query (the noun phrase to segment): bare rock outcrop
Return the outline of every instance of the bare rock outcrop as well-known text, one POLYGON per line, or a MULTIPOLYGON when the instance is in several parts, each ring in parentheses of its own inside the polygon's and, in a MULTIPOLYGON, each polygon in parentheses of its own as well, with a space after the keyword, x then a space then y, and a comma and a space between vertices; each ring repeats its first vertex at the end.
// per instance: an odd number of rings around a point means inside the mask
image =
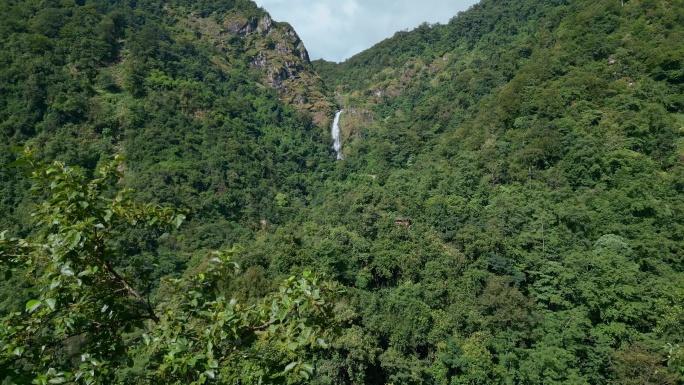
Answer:
MULTIPOLYGON (((241 15, 229 15, 219 24, 214 17, 203 18, 197 15, 192 14, 186 19, 195 31, 211 40, 227 53, 226 58, 229 62, 230 53, 236 48, 233 39, 241 39, 241 48, 248 53, 250 66, 261 74, 262 83, 276 89, 284 102, 292 105, 299 110, 311 113, 314 123, 321 126, 326 126, 334 110, 334 106, 326 97, 323 81, 313 70, 306 47, 290 24, 275 22, 266 12, 262 17, 249 19, 241 15)), ((230 69, 230 63, 224 67, 230 69)))

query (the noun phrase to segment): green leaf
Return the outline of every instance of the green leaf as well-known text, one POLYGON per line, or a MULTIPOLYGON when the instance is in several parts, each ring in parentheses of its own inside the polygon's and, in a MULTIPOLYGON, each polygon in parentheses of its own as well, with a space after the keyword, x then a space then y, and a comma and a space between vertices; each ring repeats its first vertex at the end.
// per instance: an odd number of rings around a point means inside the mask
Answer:
POLYGON ((72 238, 70 244, 70 248, 72 248, 73 249, 77 247, 81 240, 81 233, 80 233, 75 232, 71 234, 72 236, 72 238))
POLYGON ((285 373, 286 373, 292 370, 298 363, 299 362, 292 362, 285 367, 284 372, 285 373))
POLYGON ((306 371, 307 373, 312 374, 314 370, 314 367, 311 365, 307 363, 303 363, 302 366, 303 371, 306 371))
POLYGON ((179 214, 174 217, 173 222, 176 228, 180 227, 181 223, 182 224, 186 217, 184 214, 179 214))
POLYGON ((22 356, 22 355, 24 351, 24 347, 20 347, 22 346, 15 348, 12 353, 13 354, 17 356, 22 356))
POLYGON ((10 163, 7 167, 9 168, 24 167, 30 167, 34 165, 30 162, 24 159, 19 159, 15 161, 10 163))
POLYGON ((46 301, 45 302, 51 310, 55 310, 56 300, 57 299, 49 298, 44 300, 46 301))
POLYGON ((33 299, 35 300, 28 301, 26 304, 26 312, 27 310, 30 314, 31 313, 37 309, 41 304, 41 301, 39 300, 33 299))

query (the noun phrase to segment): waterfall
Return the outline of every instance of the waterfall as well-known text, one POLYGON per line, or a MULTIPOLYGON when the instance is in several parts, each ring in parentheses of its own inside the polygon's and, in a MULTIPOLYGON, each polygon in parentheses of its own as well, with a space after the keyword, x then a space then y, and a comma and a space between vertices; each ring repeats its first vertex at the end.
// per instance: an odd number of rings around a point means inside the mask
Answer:
POLYGON ((334 142, 333 148, 337 155, 337 160, 341 160, 345 158, 341 151, 342 147, 340 131, 339 122, 340 117, 344 110, 340 110, 335 115, 332 127, 332 135, 334 142))

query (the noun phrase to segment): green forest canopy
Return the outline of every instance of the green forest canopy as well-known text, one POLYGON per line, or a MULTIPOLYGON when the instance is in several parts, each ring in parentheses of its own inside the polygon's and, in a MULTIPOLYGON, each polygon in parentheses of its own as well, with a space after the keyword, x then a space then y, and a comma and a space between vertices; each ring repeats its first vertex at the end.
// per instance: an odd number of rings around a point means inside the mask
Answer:
MULTIPOLYGON (((248 20, 264 16, 252 2, 104 2, 5 2, 0 7, 0 136, 0 202, 5 256, 19 246, 9 239, 28 239, 40 246, 68 235, 70 223, 42 227, 28 220, 34 202, 44 201, 43 211, 55 206, 47 192, 30 196, 31 181, 8 165, 17 158, 9 146, 29 145, 40 164, 81 165, 72 188, 81 190, 117 153, 131 160, 113 167, 107 200, 119 189, 135 189, 126 196, 152 210, 175 206, 188 213, 183 226, 158 232, 122 224, 107 239, 116 252, 111 269, 132 282, 150 302, 141 303, 131 294, 117 299, 117 306, 130 312, 178 306, 194 322, 215 326, 201 311, 236 302, 244 305, 244 333, 261 325, 248 314, 272 302, 279 285, 296 285, 281 301, 298 296, 299 283, 330 285, 324 318, 306 318, 323 339, 300 340, 293 349, 266 341, 284 339, 282 329, 251 341, 252 355, 215 368, 206 355, 174 371, 159 354, 126 367, 125 360, 152 348, 161 353, 174 336, 161 331, 165 325, 177 325, 176 335, 193 336, 170 318, 155 324, 159 345, 147 345, 145 323, 118 330, 117 349, 107 350, 111 372, 96 374, 110 383, 198 380, 228 383, 235 379, 332 384, 613 384, 675 384, 683 381, 682 332, 684 201, 682 131, 684 127, 684 3, 680 1, 484 1, 442 25, 422 25, 410 32, 401 32, 341 64, 313 62, 326 87, 319 90, 345 110, 342 119, 346 160, 336 162, 328 132, 262 82, 253 61, 258 54, 238 34, 229 41, 230 49, 188 29, 183 18, 192 13, 221 22, 240 15, 248 20), (239 243, 243 248, 230 254, 241 270, 216 279, 208 303, 177 297, 207 269, 214 269, 210 250, 226 250, 239 243), (411 218, 411 227, 394 224, 397 217, 411 218), (309 270, 327 277, 320 282, 309 270)), ((59 314, 73 301, 37 295, 43 283, 24 264, 0 285, 0 316, 22 323, 59 314)), ((94 339, 56 346, 48 365, 20 357, 36 347, 9 344, 3 334, 0 364, 17 374, 4 382, 30 383, 32 374, 56 377, 56 373, 76 373, 86 360, 74 360, 94 339)), ((101 281, 116 286, 122 283, 106 273, 101 281)), ((303 315, 289 312, 284 325, 303 315)), ((85 219, 96 215, 83 207, 85 219)))

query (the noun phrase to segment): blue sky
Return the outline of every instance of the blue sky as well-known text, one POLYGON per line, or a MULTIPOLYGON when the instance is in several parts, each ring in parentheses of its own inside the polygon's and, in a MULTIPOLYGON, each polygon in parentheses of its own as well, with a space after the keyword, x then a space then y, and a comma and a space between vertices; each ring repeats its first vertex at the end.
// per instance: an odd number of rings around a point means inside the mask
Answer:
POLYGON ((396 31, 415 28, 423 22, 436 23, 446 23, 460 11, 464 11, 478 1, 472 0, 297 0, 254 0, 258 5, 263 7, 277 21, 286 21, 292 24, 307 48, 312 60, 321 58, 331 61, 339 62, 393 35, 396 31))

